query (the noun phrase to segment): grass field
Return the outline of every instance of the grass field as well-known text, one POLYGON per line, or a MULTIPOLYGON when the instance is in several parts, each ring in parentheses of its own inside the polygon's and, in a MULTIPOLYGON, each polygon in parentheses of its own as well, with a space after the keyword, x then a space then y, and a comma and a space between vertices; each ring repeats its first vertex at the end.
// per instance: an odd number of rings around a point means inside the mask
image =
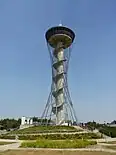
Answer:
POLYGON ((116 153, 112 153, 100 152, 96 152, 92 151, 94 152, 91 152, 87 151, 89 152, 85 151, 7 151, 3 152, 0 152, 0 155, 116 155, 116 153))

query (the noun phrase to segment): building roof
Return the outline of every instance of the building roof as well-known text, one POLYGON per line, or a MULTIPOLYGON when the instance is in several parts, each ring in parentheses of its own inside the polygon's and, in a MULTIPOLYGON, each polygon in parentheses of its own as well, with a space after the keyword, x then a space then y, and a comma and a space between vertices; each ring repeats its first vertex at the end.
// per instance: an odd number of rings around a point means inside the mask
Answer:
POLYGON ((115 120, 110 123, 111 124, 116 124, 116 120, 115 120))

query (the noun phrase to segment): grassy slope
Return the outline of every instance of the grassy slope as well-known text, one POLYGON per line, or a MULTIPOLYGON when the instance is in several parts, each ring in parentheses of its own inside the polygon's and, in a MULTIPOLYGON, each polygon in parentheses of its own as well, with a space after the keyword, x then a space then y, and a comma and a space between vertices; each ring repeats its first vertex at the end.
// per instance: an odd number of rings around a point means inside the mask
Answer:
POLYGON ((34 133, 49 132, 61 132, 66 131, 64 132, 69 131, 78 131, 78 130, 71 126, 34 126, 36 127, 32 127, 24 129, 13 131, 9 133, 12 134, 18 133, 16 134, 20 133, 18 134, 23 133, 34 133))
MULTIPOLYGON (((97 135, 98 134, 92 133, 82 133, 80 134, 54 134, 40 135, 20 135, 19 138, 21 140, 32 140, 41 139, 45 138, 43 139, 54 140, 61 140, 65 139, 63 140, 70 139, 75 140, 73 139, 77 140, 75 139, 95 139, 102 138, 97 135)), ((3 139, 15 139, 15 136, 9 135, 1 135, 0 138, 3 139)))
POLYGON ((15 139, 15 134, 19 135, 19 139, 24 140, 29 140, 44 139, 42 138, 47 139, 55 140, 66 139, 88 139, 95 138, 93 139, 102 138, 100 137, 94 133, 85 133, 77 134, 79 133, 75 134, 65 134, 72 131, 72 132, 76 132, 80 130, 76 129, 72 126, 35 126, 37 127, 32 127, 20 130, 14 131, 11 132, 5 135, 1 135, 0 138, 5 139, 15 139), (42 132, 44 133, 48 133, 53 132, 55 133, 53 136, 53 134, 40 135, 38 134, 42 132), (58 132, 58 131, 63 134, 58 134, 55 132, 58 132), (63 132, 67 132, 65 133, 64 134, 63 132), (28 135, 31 134, 33 135, 28 135))

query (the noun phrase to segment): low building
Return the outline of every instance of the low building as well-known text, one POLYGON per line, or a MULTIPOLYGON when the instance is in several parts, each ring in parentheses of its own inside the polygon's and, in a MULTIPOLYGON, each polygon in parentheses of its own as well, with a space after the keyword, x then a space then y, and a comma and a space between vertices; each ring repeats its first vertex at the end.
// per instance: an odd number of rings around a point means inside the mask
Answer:
POLYGON ((33 126, 33 118, 29 117, 22 116, 24 117, 21 118, 21 122, 20 129, 27 128, 33 126))

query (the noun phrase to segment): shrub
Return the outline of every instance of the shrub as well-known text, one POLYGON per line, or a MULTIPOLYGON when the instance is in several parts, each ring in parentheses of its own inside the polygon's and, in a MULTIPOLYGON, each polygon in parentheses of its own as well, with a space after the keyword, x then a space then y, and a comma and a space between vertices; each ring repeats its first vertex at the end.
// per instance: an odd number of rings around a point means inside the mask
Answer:
MULTIPOLYGON (((79 139, 93 139, 102 138, 94 133, 82 133, 80 134, 53 134, 39 135, 19 135, 19 139, 22 140, 35 140, 40 139, 55 140, 64 140, 69 139, 73 140, 76 139, 74 140, 79 139)), ((3 139, 15 139, 15 134, 14 136, 12 135, 1 135, 0 138, 3 139)))
POLYGON ((15 139, 15 136, 7 135, 0 135, 0 138, 3 139, 15 139))
POLYGON ((26 148, 82 148, 86 147, 90 145, 94 145, 98 143, 94 141, 80 140, 71 140, 73 141, 69 140, 60 141, 46 140, 38 140, 35 142, 23 142, 21 145, 21 147, 26 148))
POLYGON ((116 137, 116 127, 111 127, 105 126, 101 128, 100 127, 99 131, 104 134, 113 138, 116 137))

